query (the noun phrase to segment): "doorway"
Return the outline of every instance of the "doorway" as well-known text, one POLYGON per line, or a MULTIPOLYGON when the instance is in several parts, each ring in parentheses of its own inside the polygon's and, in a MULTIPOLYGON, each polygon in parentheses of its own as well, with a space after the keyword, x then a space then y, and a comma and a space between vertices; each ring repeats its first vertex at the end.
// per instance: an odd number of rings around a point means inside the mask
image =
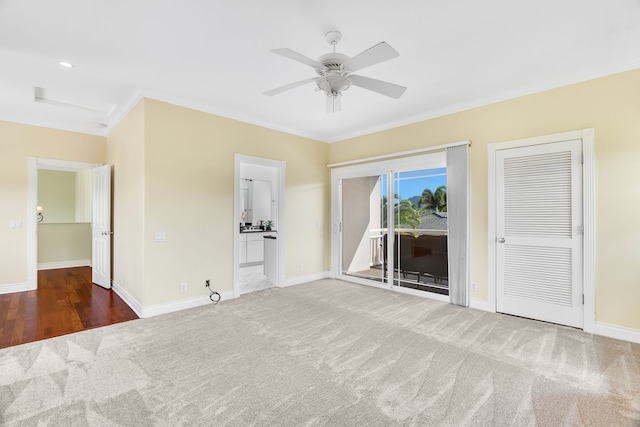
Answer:
POLYGON ((338 185, 341 192, 342 229, 341 236, 341 260, 340 274, 348 276, 359 277, 408 289, 414 289, 449 296, 447 238, 448 232, 446 190, 446 167, 438 167, 431 169, 410 170, 379 175, 340 179, 338 185), (392 245, 392 257, 389 257, 388 246, 392 245), (391 281, 386 274, 393 271, 391 281))
POLYGON ((29 158, 28 201, 28 211, 33 213, 27 220, 28 277, 27 290, 37 290, 38 270, 90 266, 92 271, 92 282, 109 289, 111 284, 110 280, 111 252, 110 207, 111 203, 110 180, 110 166, 91 163, 34 158, 29 158), (60 191, 47 194, 52 188, 60 191), (51 185, 47 185, 47 180, 56 181, 51 185))
POLYGON ((425 296, 444 301, 450 301, 449 272, 449 223, 447 203, 447 154, 442 150, 428 154, 332 169, 332 179, 334 215, 333 266, 336 276, 350 281, 425 296))
POLYGON ((280 286, 284 283, 285 239, 286 232, 285 209, 285 178, 286 162, 235 154, 234 202, 234 296, 280 286))
POLYGON ((495 310, 499 312, 590 330, 595 324, 593 313, 593 265, 589 261, 593 253, 593 231, 592 156, 593 130, 587 130, 489 145, 489 247, 489 298, 495 300, 495 310))

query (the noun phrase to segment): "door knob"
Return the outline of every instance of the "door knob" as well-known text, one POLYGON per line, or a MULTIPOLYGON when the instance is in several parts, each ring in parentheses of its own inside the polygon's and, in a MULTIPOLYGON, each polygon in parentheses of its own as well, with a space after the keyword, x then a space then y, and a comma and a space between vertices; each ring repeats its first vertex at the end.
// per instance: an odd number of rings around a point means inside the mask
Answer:
POLYGON ((505 241, 505 238, 501 237, 503 238, 499 238, 498 241, 500 243, 505 243, 506 239, 505 241))

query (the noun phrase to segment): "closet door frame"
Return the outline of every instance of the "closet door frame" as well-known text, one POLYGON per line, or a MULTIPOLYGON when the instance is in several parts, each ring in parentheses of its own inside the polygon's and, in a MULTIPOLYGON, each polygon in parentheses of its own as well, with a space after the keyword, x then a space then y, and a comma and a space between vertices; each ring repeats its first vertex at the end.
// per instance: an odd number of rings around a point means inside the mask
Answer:
MULTIPOLYGON (((490 144, 488 146, 488 245, 487 249, 488 259, 488 281, 486 306, 481 308, 496 313, 497 276, 496 271, 496 247, 497 243, 496 208, 496 152, 500 150, 579 139, 582 141, 583 166, 582 171, 582 210, 584 231, 583 238, 582 270, 584 299, 583 316, 583 331, 591 333, 595 332, 595 222, 594 183, 594 130, 589 128, 581 130, 490 144)), ((473 302, 471 306, 479 306, 473 302)))

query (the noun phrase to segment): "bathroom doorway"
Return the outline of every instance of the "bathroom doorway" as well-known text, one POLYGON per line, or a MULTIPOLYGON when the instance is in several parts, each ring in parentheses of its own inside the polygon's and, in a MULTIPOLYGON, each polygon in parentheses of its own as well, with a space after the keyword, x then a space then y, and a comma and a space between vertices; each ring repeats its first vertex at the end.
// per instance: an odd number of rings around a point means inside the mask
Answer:
POLYGON ((235 156, 234 207, 234 296, 281 286, 284 280, 284 262, 285 210, 285 173, 286 163, 282 161, 239 155, 235 156))

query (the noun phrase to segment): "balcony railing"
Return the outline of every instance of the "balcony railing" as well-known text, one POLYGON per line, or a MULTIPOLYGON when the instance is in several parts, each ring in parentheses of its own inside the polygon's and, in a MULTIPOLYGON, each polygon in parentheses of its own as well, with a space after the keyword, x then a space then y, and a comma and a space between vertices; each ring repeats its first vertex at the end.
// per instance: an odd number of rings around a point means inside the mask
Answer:
MULTIPOLYGON (((399 286, 434 292, 448 295, 448 267, 447 230, 409 229, 396 229, 394 242, 393 261, 394 266, 393 279, 394 284, 399 286)), ((377 276, 381 280, 386 281, 387 270, 385 248, 385 243, 388 230, 384 229, 371 230, 370 240, 370 271, 377 270, 381 273, 377 276)))
MULTIPOLYGON (((382 266, 384 262, 383 245, 384 247, 383 240, 384 236, 388 233, 388 229, 372 229, 370 232, 370 266, 373 267, 382 266)), ((426 235, 435 236, 447 236, 448 230, 409 229, 401 228, 403 229, 395 229, 395 234, 410 234, 416 236, 426 235)))

